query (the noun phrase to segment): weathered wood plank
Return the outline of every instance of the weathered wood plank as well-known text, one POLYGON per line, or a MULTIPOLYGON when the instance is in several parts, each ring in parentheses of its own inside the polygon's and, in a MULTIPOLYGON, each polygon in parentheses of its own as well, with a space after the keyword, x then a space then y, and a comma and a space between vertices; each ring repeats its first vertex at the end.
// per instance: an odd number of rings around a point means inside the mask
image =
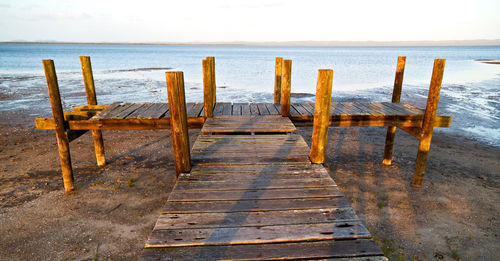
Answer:
POLYGON ((187 117, 195 118, 196 117, 200 117, 200 115, 204 108, 204 104, 202 103, 194 103, 192 107, 188 110, 187 111, 187 117))
POLYGON ((232 115, 237 116, 241 116, 242 114, 242 105, 244 105, 244 103, 233 103, 233 106, 232 115))
POLYGON ((270 115, 269 111, 264 103, 257 103, 257 106, 259 110, 261 116, 262 115, 270 115))
POLYGON ((258 226, 275 225, 315 223, 326 223, 354 221, 359 221, 352 208, 346 208, 314 209, 294 210, 268 211, 242 212, 220 213, 195 213, 173 214, 161 214, 155 226, 155 229, 177 229, 200 228, 230 227, 241 226, 258 226))
POLYGON ((136 110, 127 116, 126 119, 130 119, 141 118, 143 113, 149 109, 152 104, 153 103, 144 103, 143 105, 136 110))
POLYGON ((272 115, 280 115, 280 113, 276 108, 274 105, 275 104, 270 104, 266 103, 266 105, 265 103, 266 107, 268 110, 271 116, 272 115))
POLYGON ((222 115, 223 110, 225 103, 218 102, 220 103, 216 103, 214 109, 214 116, 217 116, 222 115))
POLYGON ((280 116, 254 117, 248 117, 244 116, 234 117, 225 117, 215 116, 206 120, 202 130, 203 133, 210 133, 217 132, 221 133, 242 132, 294 132, 296 129, 292 122, 288 118, 284 118, 280 116))
POLYGON ((370 238, 370 234, 366 228, 359 222, 347 222, 343 223, 328 223, 308 224, 286 225, 267 226, 245 227, 232 227, 197 229, 163 230, 154 230, 146 244, 146 247, 155 247, 216 245, 253 244, 320 240, 370 238))
POLYGON ((250 180, 228 181, 178 181, 175 187, 176 191, 180 191, 187 190, 185 191, 202 190, 247 190, 264 189, 297 188, 315 188, 333 186, 337 186, 330 177, 327 178, 322 178, 286 179, 280 180, 276 179, 268 180, 250 180))
POLYGON ((251 115, 251 111, 250 106, 249 104, 243 104, 241 107, 241 115, 251 115))
MULTIPOLYGON (((338 196, 343 196, 343 194, 339 191, 337 187, 329 186, 331 187, 305 188, 290 188, 276 189, 270 188, 255 190, 252 189, 248 190, 207 190, 199 191, 195 189, 183 191, 173 191, 169 197, 169 201, 205 201, 226 200, 269 199, 280 199, 303 198, 316 198, 338 196)), ((272 181, 267 182, 271 184, 274 180, 272 181)))
POLYGON ((231 116, 232 114, 232 104, 230 103, 226 103, 223 108, 222 115, 226 115, 231 116))
POLYGON ((242 245, 220 246, 202 246, 183 248, 184 247, 162 248, 145 248, 140 259, 143 261, 150 260, 316 260, 322 259, 322 260, 335 258, 335 260, 344 261, 339 258, 348 258, 344 260, 359 261, 377 261, 388 260, 383 257, 383 253, 373 241, 366 239, 356 239, 352 240, 344 240, 340 241, 330 240, 307 242, 284 243, 272 244, 242 245), (360 259, 356 259, 358 255, 360 259))
POLYGON ((315 209, 326 209, 351 207, 344 197, 332 197, 330 198, 319 198, 297 199, 283 199, 261 200, 249 200, 227 201, 192 202, 167 202, 162 212, 163 213, 169 213, 173 214, 188 213, 217 212, 257 211, 286 210, 315 209))
POLYGON ((251 115, 260 115, 258 108, 258 107, 255 103, 251 103, 250 106, 250 111, 251 115))

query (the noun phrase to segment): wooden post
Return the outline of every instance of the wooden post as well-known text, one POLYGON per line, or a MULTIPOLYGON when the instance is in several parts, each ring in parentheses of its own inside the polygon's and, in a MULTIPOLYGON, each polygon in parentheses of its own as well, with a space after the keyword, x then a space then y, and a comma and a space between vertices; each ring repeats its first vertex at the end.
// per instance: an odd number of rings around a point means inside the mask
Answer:
MULTIPOLYGON (((81 65, 88 105, 97 105, 97 101, 93 76, 90 58, 89 56, 80 56, 81 65)), ((102 134, 101 130, 92 130, 92 133, 94 144, 95 153, 98 166, 104 166, 106 163, 104 151, 104 147, 102 134)))
POLYGON ((54 64, 52 60, 43 60, 43 64, 49 93, 53 117, 54 118, 56 135, 58 145, 60 161, 64 185, 65 191, 68 192, 74 190, 73 180, 74 181, 70 154, 69 141, 65 131, 66 130, 65 126, 63 110, 59 90, 57 78, 54 64))
POLYGON ((212 71, 211 61, 206 59, 202 61, 203 73, 203 79, 204 101, 204 116, 207 117, 213 117, 213 107, 214 109, 213 96, 214 96, 211 77, 212 74, 211 69, 212 71))
MULTIPOLYGON (((394 84, 392 100, 392 103, 399 103, 401 95, 402 87, 404 72, 406 57, 404 56, 399 56, 398 58, 394 84)), ((382 164, 385 165, 391 165, 392 159, 394 140, 395 136, 396 128, 395 126, 389 126, 387 130, 386 140, 384 152, 384 158, 382 164)))
POLYGON ((280 104, 281 98, 281 88, 282 72, 282 68, 283 58, 281 57, 276 57, 275 60, 275 72, 274 91, 274 104, 280 104))
POLYGON ((211 76, 210 74, 211 79, 211 83, 213 99, 212 104, 216 104, 216 87, 215 70, 215 58, 213 57, 206 57, 206 60, 209 60, 211 65, 211 76))
POLYGON ((287 117, 290 116, 290 105, 291 77, 291 73, 292 61, 290 60, 283 60, 282 77, 281 84, 281 113, 283 117, 287 117))
POLYGON ((313 127, 312 144, 310 154, 310 159, 312 163, 323 164, 325 159, 325 151, 327 142, 330 113, 332 90, 333 70, 319 70, 316 91, 316 95, 314 117, 313 127))
POLYGON ((189 139, 187 121, 187 115, 185 101, 185 97, 183 72, 166 72, 166 78, 168 98, 168 102, 170 114, 171 133, 173 142, 175 165, 177 176, 181 173, 185 173, 191 171, 189 139))
POLYGON ((410 186, 421 188, 425 172, 433 131, 433 124, 435 120, 437 108, 439 100, 440 90, 443 77, 445 63, 446 59, 435 59, 427 102, 426 108, 422 125, 422 130, 420 139, 413 180, 410 186))

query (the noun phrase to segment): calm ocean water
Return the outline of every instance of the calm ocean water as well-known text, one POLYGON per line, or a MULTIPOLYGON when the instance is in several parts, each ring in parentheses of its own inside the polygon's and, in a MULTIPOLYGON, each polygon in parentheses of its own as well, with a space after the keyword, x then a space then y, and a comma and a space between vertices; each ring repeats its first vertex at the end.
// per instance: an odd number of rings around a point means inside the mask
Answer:
MULTIPOLYGON (((184 71, 187 102, 202 102, 202 79, 201 60, 208 56, 215 56, 216 62, 217 100, 229 102, 272 102, 274 74, 274 57, 279 56, 292 60, 292 92, 314 94, 318 69, 334 69, 333 100, 390 101, 397 57, 399 55, 407 56, 404 80, 402 101, 416 103, 424 108, 434 58, 447 58, 438 113, 452 115, 452 129, 439 129, 438 132, 452 132, 473 137, 500 147, 500 65, 487 64, 474 60, 481 59, 500 60, 500 47, 255 47, 233 46, 169 46, 147 45, 50 45, 28 44, 0 44, 0 111, 28 110, 34 117, 51 113, 41 59, 54 59, 65 108, 86 103, 78 56, 85 55, 91 56, 99 104, 121 101, 134 102, 158 102, 167 100, 164 72, 169 69, 184 71), (151 68, 164 68, 157 71, 151 68)), ((296 101, 314 101, 313 95, 294 99, 296 101)))

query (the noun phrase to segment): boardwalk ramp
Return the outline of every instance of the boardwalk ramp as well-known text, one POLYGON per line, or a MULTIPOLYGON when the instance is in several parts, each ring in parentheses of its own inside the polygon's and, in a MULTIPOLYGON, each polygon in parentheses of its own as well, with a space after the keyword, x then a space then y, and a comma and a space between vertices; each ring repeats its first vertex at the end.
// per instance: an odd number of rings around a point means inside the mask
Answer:
POLYGON ((202 129, 204 133, 242 133, 242 125, 256 135, 232 134, 215 135, 201 134, 191 149, 193 167, 190 173, 181 174, 146 244, 141 260, 250 260, 337 259, 364 258, 361 260, 385 260, 381 251, 372 240, 369 232, 359 219, 327 171, 320 165, 309 162, 309 147, 300 135, 290 134, 292 124, 289 119, 277 116, 273 124, 272 117, 252 118, 219 117, 213 119, 202 129))

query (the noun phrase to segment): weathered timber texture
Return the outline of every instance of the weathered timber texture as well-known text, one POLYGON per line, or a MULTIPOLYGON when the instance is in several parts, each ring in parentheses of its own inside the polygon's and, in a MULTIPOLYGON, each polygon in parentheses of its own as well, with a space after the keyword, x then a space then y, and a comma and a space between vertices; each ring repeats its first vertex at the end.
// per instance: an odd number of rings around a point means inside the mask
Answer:
MULTIPOLYGON (((321 165, 312 164, 309 160, 309 148, 300 135, 262 134, 258 135, 199 135, 192 149, 193 168, 190 173, 181 174, 147 242, 141 260, 221 260, 255 260, 284 259, 349 258, 353 260, 361 256, 366 260, 376 260, 384 255, 375 245, 368 230, 364 227, 332 179, 321 165)), ((224 120, 218 121, 219 127, 232 129, 241 124, 242 119, 250 123, 262 123, 277 121, 271 116, 250 116, 222 116, 224 120)), ((256 110, 270 112, 267 106, 256 104, 256 110)), ((278 117, 282 121, 289 118, 278 117)), ((273 130, 273 126, 266 124, 273 130)))
POLYGON ((290 102, 291 94, 291 75, 292 61, 290 60, 283 60, 282 74, 281 87, 281 116, 286 117, 290 116, 290 110, 291 100, 290 102))
POLYGON ((187 115, 185 101, 183 72, 166 72, 166 78, 168 97, 173 144, 176 172, 178 176, 181 173, 189 172, 191 168, 189 145, 189 139, 187 121, 187 115))
POLYGON ((215 67, 215 58, 213 57, 206 57, 206 61, 207 59, 210 63, 211 67, 210 73, 211 72, 210 76, 212 91, 212 97, 213 99, 212 104, 215 104, 217 99, 216 98, 216 86, 215 67))
POLYGON ((319 70, 316 91, 316 97, 314 113, 314 118, 312 140, 312 144, 310 154, 310 159, 312 163, 317 163, 321 164, 324 163, 326 145, 327 143, 331 101, 332 92, 333 70, 319 70))
POLYGON ((204 101, 204 116, 209 117, 213 117, 214 101, 214 89, 212 85, 212 73, 213 75, 212 69, 211 60, 204 60, 202 61, 203 73, 203 79, 204 101))
POLYGON ((275 60, 275 71, 274 90, 274 104, 280 104, 281 100, 281 88, 282 72, 282 68, 283 58, 281 57, 276 57, 275 60))
POLYGON ((422 125, 422 129, 415 166, 414 176, 411 185, 414 187, 421 187, 425 172, 433 131, 433 122, 435 121, 437 108, 439 100, 440 90, 443 77, 446 59, 435 59, 431 81, 428 95, 426 108, 422 125))
MULTIPOLYGON (((88 105, 92 106, 97 104, 97 100, 94 81, 93 75, 90 58, 89 56, 80 56, 82 70, 87 101, 88 105)), ((103 139, 101 130, 92 130, 92 135, 94 143, 94 148, 96 157, 97 165, 99 166, 103 166, 106 164, 103 139)))
MULTIPOLYGON (((397 62, 397 66, 396 70, 393 90, 392 103, 399 103, 401 95, 406 58, 405 56, 399 56, 397 62)), ((396 129, 396 126, 389 126, 387 130, 383 162, 381 162, 385 165, 391 165, 393 152, 393 148, 396 129)))
POLYGON ((278 116, 280 115, 268 115, 264 116, 242 116, 238 117, 228 116, 216 116, 216 117, 207 119, 201 131, 206 134, 209 133, 264 133, 268 132, 275 133, 280 133, 295 132, 296 128, 290 120, 289 118, 278 116))
POLYGON ((74 181, 70 154, 69 141, 65 132, 66 130, 62 105, 60 95, 56 73, 54 64, 52 60, 43 60, 43 64, 48 88, 52 111, 52 113, 55 125, 56 136, 58 145, 61 168, 65 191, 68 192, 74 190, 73 180, 74 181))

